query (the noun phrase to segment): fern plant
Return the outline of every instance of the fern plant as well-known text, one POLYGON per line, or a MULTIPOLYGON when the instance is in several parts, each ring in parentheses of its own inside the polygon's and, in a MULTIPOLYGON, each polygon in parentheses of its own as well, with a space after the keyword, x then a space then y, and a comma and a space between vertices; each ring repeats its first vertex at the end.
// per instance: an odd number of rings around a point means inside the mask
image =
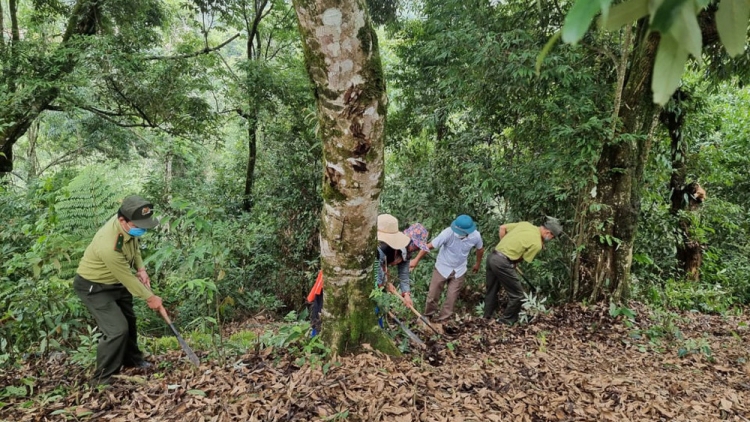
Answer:
POLYGON ((118 173, 109 167, 91 167, 87 168, 71 181, 64 191, 64 197, 59 199, 55 207, 59 226, 76 235, 85 238, 89 238, 113 215, 124 195, 120 184, 121 178, 112 176, 118 173))
POLYGON ((61 252, 64 259, 59 259, 57 267, 60 278, 72 278, 74 274, 83 251, 96 232, 116 211, 125 195, 123 187, 125 179, 120 171, 111 166, 89 166, 70 182, 62 192, 55 205, 55 210, 57 233, 62 234, 62 238, 58 238, 65 247, 61 252))

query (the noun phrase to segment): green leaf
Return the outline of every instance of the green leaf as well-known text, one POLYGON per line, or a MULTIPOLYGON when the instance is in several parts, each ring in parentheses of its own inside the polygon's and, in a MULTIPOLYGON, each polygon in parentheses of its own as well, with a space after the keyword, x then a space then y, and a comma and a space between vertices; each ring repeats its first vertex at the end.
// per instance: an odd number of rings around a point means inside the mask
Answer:
POLYGON ((581 39, 588 29, 594 16, 600 11, 601 5, 600 1, 584 0, 578 0, 571 9, 566 16, 562 30, 562 38, 565 43, 575 44, 581 39))
POLYGON ((599 20, 598 25, 602 28, 611 31, 616 30, 625 25, 634 22, 648 14, 648 0, 630 0, 612 7, 609 13, 605 18, 604 14, 599 20))
POLYGON ((672 34, 664 34, 661 38, 655 60, 652 80, 653 102, 662 105, 666 104, 678 86, 688 57, 688 52, 680 46, 679 42, 673 38, 672 34))
POLYGON ((188 394, 206 397, 206 393, 204 391, 197 389, 192 389, 187 391, 188 394))
POLYGON ((715 15, 716 19, 716 23, 720 39, 728 54, 732 57, 736 56, 744 52, 747 36, 748 19, 750 18, 750 7, 748 0, 722 0, 719 4, 719 8, 715 15))
POLYGON ((664 0, 652 16, 651 25, 651 30, 659 32, 662 34, 668 33, 674 22, 681 12, 681 9, 688 0, 664 0))
POLYGON ((542 62, 551 50, 561 37, 561 31, 557 31, 548 41, 540 52, 537 56, 535 70, 538 77, 539 75, 542 62))
POLYGON ((610 7, 612 0, 599 0, 600 7, 602 16, 602 19, 606 20, 610 11, 610 7))
POLYGON ((670 34, 677 40, 680 40, 682 47, 700 61, 702 48, 702 35, 695 11, 691 4, 686 4, 682 6, 680 11, 670 30, 670 34))

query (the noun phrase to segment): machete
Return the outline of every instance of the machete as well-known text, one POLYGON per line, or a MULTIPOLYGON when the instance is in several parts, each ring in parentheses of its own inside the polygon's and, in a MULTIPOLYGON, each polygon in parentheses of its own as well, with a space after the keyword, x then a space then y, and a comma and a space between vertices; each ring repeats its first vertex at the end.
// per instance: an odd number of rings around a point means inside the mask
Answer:
POLYGON ((391 312, 388 312, 388 315, 397 323, 410 339, 422 347, 425 347, 425 343, 414 333, 401 321, 391 312))
POLYGON ((521 276, 524 281, 533 291, 538 292, 539 290, 531 283, 529 281, 521 271, 520 269, 516 267, 516 272, 521 276))
POLYGON ((420 321, 428 327, 439 336, 441 335, 430 323, 428 319, 418 312, 414 307, 407 304, 405 300, 402 296, 392 292, 392 294, 396 296, 403 302, 404 306, 408 308, 418 317, 420 321))
POLYGON ((199 366, 200 362, 197 356, 185 341, 175 327, 169 317, 165 309, 162 305, 159 309, 159 313, 160 313, 162 317, 169 326, 176 337, 181 347, 186 354, 188 358, 195 366, 199 366))

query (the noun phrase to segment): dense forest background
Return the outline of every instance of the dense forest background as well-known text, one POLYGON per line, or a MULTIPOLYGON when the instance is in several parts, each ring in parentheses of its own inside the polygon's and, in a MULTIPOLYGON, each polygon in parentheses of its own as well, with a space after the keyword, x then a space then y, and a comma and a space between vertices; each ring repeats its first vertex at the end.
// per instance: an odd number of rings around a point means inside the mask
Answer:
MULTIPOLYGON (((156 291, 184 329, 216 334, 226 322, 263 311, 275 316, 305 312, 304 299, 319 269, 319 229, 323 167, 313 88, 308 77, 293 6, 282 0, 76 2, 0 0, 0 222, 0 364, 15 361, 28 351, 73 350, 91 344, 93 321, 69 288, 78 262, 93 234, 128 194, 136 193, 153 200, 163 224, 143 238, 143 253, 156 291)), ((676 92, 663 108, 627 108, 646 122, 636 131, 619 108, 641 67, 628 68, 631 31, 589 32, 576 46, 558 45, 548 53, 536 72, 537 58, 550 37, 562 26, 570 2, 425 0, 372 6, 389 100, 386 134, 385 178, 380 209, 398 217, 403 227, 419 221, 435 236, 459 214, 470 214, 477 222, 487 248, 495 246, 499 224, 522 220, 540 223, 547 214, 561 219, 568 235, 551 243, 526 271, 547 306, 571 301, 638 300, 658 309, 729 313, 750 302, 750 195, 748 143, 750 123, 746 53, 732 59, 707 41, 703 61, 691 60, 676 92), (591 273, 591 251, 599 247, 617 258, 627 271, 596 278, 591 273), (626 200, 618 204, 602 198, 608 180, 633 170, 626 200), (639 147, 621 163, 612 151, 632 143, 639 147), (622 220, 617 207, 627 208, 629 216, 622 220)), ((476 314, 483 298, 484 275, 469 276, 458 312, 476 314)), ((422 265, 412 274, 416 305, 423 305, 432 265, 422 265)), ((138 303, 139 321, 145 333, 165 333, 157 315, 138 303)))

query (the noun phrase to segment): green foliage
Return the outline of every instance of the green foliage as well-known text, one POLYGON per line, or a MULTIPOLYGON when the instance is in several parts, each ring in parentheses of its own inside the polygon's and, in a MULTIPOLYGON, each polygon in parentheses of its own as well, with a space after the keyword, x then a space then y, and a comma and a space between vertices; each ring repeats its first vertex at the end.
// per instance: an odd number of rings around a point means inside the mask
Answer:
MULTIPOLYGON (((28 110, 25 94, 55 92, 36 124, 36 136, 21 137, 15 145, 15 171, 0 186, 0 255, 0 364, 14 364, 25 351, 65 350, 83 367, 91 364, 94 342, 93 322, 70 288, 70 279, 91 236, 117 209, 116 201, 132 192, 152 198, 163 224, 140 242, 155 288, 190 341, 218 354, 243 352, 254 345, 294 350, 302 363, 328 355, 319 338, 308 340, 306 323, 291 322, 256 339, 250 332, 223 339, 219 331, 226 321, 259 312, 279 314, 299 309, 318 269, 322 158, 315 128, 314 95, 305 72, 291 5, 272 0, 258 27, 258 37, 248 58, 248 1, 201 2, 198 8, 148 0, 103 5, 94 37, 76 37, 64 45, 58 43, 71 8, 59 2, 46 2, 21 10, 22 39, 14 53, 0 51, 1 130, 14 122, 6 112, 28 110), (244 195, 251 141, 258 147, 251 196, 244 195), (243 35, 216 52, 198 53, 230 38, 237 30, 243 35)), ((648 2, 644 0, 575 2, 566 17, 553 2, 483 1, 430 0, 404 5, 413 8, 393 22, 397 2, 380 3, 389 26, 379 34, 390 98, 382 210, 397 215, 404 226, 419 221, 435 236, 460 213, 476 218, 487 251, 496 245, 499 224, 522 220, 540 223, 545 215, 559 216, 570 236, 579 241, 578 224, 603 206, 584 202, 595 183, 601 148, 619 128, 611 119, 616 75, 613 61, 622 56, 620 35, 588 31, 592 20, 601 12, 600 27, 614 31, 647 15, 662 37, 655 81, 664 97, 683 73, 682 61, 701 55, 695 17, 707 1, 648 2), (551 50, 550 36, 581 45, 551 50)), ((650 139, 654 146, 646 165, 632 271, 635 297, 662 307, 721 313, 750 302, 750 229, 749 134, 750 91, 728 77, 747 67, 744 55, 730 62, 722 50, 707 45, 705 68, 696 63, 681 81, 694 94, 684 129, 686 179, 699 181, 709 195, 699 210, 671 213, 668 187, 673 172, 669 138, 659 127, 650 139), (700 281, 686 281, 675 260, 681 225, 704 247, 700 281), (707 74, 724 78, 724 84, 702 83, 707 74)), ((527 302, 525 318, 567 298, 579 248, 564 238, 549 243, 525 273, 539 289, 527 302)), ((720 37, 730 55, 745 47, 746 3, 722 0, 716 15, 720 37)), ((153 353, 180 348, 157 315, 136 299, 140 332, 153 353)), ((469 275, 458 306, 481 311, 484 275, 469 275)), ((411 274, 415 304, 423 303, 434 261, 434 253, 411 274)), ((667 315, 636 335, 645 336, 659 348, 658 339, 678 339, 667 315)), ((396 299, 375 290, 372 298, 383 308, 410 315, 396 299)), ((633 323, 627 308, 613 307, 610 313, 633 323)), ((645 138, 622 134, 615 142, 644 143, 645 138)), ((620 240, 602 235, 601 242, 616 247, 620 240)), ((697 343, 684 349, 705 354, 697 343)))
POLYGON ((96 353, 98 341, 102 335, 102 332, 97 332, 89 326, 86 334, 78 334, 79 342, 77 348, 70 355, 70 361, 73 363, 85 368, 94 368, 96 361, 96 353))
MULTIPOLYGON (((563 42, 574 44, 582 39, 595 15, 601 10, 602 16, 599 25, 609 30, 615 30, 624 25, 629 25, 649 14, 649 32, 659 32, 660 38, 652 78, 653 102, 665 106, 679 85, 689 54, 700 63, 703 53, 702 34, 697 15, 706 9, 708 13, 715 13, 715 20, 720 39, 728 54, 733 57, 743 53, 747 40, 747 28, 750 15, 750 6, 746 0, 726 0, 719 2, 718 10, 707 0, 669 0, 657 2, 648 2, 644 0, 629 0, 614 6, 610 12, 609 7, 613 0, 577 0, 566 16, 562 31, 563 42)), ((539 56, 541 61, 549 49, 545 48, 539 56)))
POLYGON ((518 323, 525 324, 531 322, 536 316, 547 314, 550 313, 545 304, 548 299, 545 297, 541 298, 533 293, 528 293, 524 292, 524 297, 522 301, 522 309, 519 315, 518 323))
POLYGON ((705 337, 702 337, 698 339, 691 338, 689 339, 685 339, 683 344, 677 351, 678 356, 682 358, 692 354, 699 354, 709 362, 713 363, 715 360, 710 345, 705 337))

